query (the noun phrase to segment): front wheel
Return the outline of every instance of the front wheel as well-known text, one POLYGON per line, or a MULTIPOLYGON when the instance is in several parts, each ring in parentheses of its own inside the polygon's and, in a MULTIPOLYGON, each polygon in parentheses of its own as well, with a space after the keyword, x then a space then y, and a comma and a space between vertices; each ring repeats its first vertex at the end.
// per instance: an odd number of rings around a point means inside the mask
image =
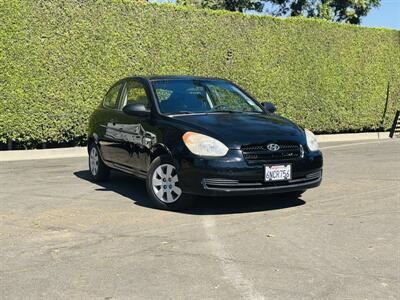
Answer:
POLYGON ((193 203, 193 197, 183 193, 182 189, 180 188, 178 175, 176 169, 169 156, 164 155, 154 159, 150 166, 146 182, 147 193, 151 201, 157 208, 169 210, 181 210, 190 207, 193 203))

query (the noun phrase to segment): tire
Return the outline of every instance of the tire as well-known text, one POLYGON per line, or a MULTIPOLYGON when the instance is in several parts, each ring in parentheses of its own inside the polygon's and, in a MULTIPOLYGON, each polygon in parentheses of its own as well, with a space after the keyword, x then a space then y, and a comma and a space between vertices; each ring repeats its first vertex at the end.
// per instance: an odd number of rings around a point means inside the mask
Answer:
POLYGON ((95 182, 99 182, 108 180, 110 175, 110 168, 106 166, 102 160, 98 147, 95 143, 92 143, 89 147, 89 170, 93 181, 95 182))
POLYGON ((168 155, 162 155, 153 160, 150 166, 146 181, 146 188, 150 200, 155 207, 160 209, 177 211, 191 207, 194 202, 194 197, 183 192, 179 186, 179 179, 174 164, 168 155))

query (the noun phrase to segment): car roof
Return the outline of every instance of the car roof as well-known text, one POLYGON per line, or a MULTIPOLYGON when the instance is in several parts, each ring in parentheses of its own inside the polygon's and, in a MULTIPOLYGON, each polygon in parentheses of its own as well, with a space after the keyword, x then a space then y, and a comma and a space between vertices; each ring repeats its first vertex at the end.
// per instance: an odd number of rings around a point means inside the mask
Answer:
POLYGON ((152 75, 150 76, 131 76, 134 77, 138 77, 152 81, 161 80, 171 80, 169 79, 178 80, 222 80, 227 81, 226 79, 213 77, 196 76, 186 75, 152 75))

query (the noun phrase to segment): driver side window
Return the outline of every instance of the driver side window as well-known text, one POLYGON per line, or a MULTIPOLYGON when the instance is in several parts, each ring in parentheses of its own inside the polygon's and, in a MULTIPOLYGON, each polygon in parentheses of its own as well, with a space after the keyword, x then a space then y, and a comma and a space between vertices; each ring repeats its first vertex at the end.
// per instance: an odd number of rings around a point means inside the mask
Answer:
POLYGON ((122 107, 123 107, 128 104, 133 103, 139 103, 144 104, 146 110, 150 110, 150 102, 145 89, 144 85, 141 83, 133 80, 129 80, 128 82, 127 80, 122 107))

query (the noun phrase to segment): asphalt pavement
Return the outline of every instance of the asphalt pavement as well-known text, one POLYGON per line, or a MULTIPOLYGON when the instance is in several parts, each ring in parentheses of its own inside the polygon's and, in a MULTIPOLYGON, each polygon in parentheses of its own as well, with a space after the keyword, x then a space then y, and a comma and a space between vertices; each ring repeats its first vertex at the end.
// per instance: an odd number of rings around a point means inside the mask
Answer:
POLYGON ((223 198, 200 198, 193 209, 181 213, 156 210, 149 206, 143 181, 115 172, 109 182, 100 185, 90 182, 86 158, 71 158, 0 162, 0 299, 7 299, 370 299, 400 299, 400 140, 373 141, 321 144, 325 162, 323 183, 320 187, 306 192, 300 199, 284 198, 276 196, 223 198))

